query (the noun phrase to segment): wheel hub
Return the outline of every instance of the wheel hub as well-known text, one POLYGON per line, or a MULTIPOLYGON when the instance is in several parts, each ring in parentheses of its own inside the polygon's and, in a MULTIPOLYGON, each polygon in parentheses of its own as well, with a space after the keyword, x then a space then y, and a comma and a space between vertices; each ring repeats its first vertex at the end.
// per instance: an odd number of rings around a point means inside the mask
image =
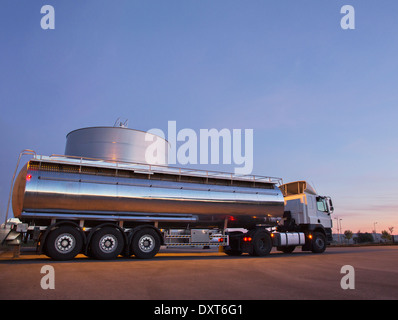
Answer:
POLYGON ((114 251, 115 251, 118 246, 118 242, 116 237, 114 235, 109 234, 105 235, 100 239, 100 250, 106 253, 110 253, 114 251))
POLYGON ((145 235, 141 237, 139 241, 139 247, 141 251, 145 252, 149 252, 153 250, 155 246, 155 242, 154 238, 150 235, 145 235))
POLYGON ((55 241, 56 245, 55 247, 57 251, 64 254, 67 253, 71 252, 74 249, 75 245, 75 238, 70 234, 66 234, 66 233, 58 236, 55 241))

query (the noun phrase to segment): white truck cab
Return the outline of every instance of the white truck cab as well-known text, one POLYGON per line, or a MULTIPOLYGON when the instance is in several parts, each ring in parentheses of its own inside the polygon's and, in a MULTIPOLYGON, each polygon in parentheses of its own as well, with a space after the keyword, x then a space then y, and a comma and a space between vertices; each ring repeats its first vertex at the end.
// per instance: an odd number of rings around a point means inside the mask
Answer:
POLYGON ((284 184, 279 187, 283 194, 285 203, 285 211, 283 219, 278 227, 278 231, 287 233, 294 232, 304 233, 306 237, 312 239, 314 236, 318 238, 308 242, 303 246, 303 250, 313 250, 312 246, 315 242, 318 246, 315 250, 319 252, 323 252, 327 244, 332 241, 332 220, 331 215, 334 209, 331 198, 327 196, 322 196, 318 195, 313 187, 305 181, 297 181, 284 184))
POLYGON ((284 195, 285 205, 285 211, 290 211, 292 217, 296 222, 298 224, 320 224, 325 228, 332 228, 332 223, 331 214, 333 210, 332 202, 330 197, 319 196, 316 192, 314 188, 305 181, 298 181, 282 185, 280 188, 284 195))

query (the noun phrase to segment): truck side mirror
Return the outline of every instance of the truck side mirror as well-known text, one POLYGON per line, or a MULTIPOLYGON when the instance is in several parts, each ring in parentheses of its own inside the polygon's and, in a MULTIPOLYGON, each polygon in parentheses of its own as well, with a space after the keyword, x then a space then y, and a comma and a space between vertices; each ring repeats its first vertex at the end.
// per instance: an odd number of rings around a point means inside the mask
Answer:
POLYGON ((333 213, 334 209, 333 204, 331 199, 329 197, 329 201, 330 213, 333 213))

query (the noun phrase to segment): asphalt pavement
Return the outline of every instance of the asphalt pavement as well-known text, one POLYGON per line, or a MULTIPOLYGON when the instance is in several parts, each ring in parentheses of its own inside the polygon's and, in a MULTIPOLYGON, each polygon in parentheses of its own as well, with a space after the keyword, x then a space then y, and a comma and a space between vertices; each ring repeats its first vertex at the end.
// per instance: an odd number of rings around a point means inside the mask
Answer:
POLYGON ((332 247, 322 254, 302 252, 298 249, 291 254, 285 254, 274 251, 267 257, 253 257, 246 255, 231 257, 215 250, 193 249, 162 249, 158 255, 150 260, 141 260, 133 258, 121 258, 111 261, 96 261, 80 255, 72 261, 58 262, 30 251, 22 252, 18 259, 13 259, 11 253, 6 253, 0 256, 0 300, 61 299, 82 299, 107 300, 111 299, 158 300, 255 300, 274 299, 278 300, 319 299, 331 300, 364 299, 398 300, 398 246, 376 246, 374 247, 332 247))

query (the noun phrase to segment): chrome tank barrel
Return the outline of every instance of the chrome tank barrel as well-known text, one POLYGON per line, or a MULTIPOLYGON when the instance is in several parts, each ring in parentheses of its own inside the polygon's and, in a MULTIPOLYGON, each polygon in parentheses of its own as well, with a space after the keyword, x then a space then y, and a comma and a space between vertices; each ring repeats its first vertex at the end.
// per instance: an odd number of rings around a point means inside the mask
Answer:
POLYGON ((283 215, 284 207, 284 197, 274 182, 270 183, 222 179, 191 175, 181 175, 164 172, 143 172, 112 167, 82 165, 77 163, 59 163, 40 161, 33 159, 21 170, 14 186, 13 201, 14 216, 24 218, 51 218, 121 220, 130 221, 171 221, 193 222, 205 219, 222 220, 229 216, 264 217, 270 216, 279 217, 283 215))

